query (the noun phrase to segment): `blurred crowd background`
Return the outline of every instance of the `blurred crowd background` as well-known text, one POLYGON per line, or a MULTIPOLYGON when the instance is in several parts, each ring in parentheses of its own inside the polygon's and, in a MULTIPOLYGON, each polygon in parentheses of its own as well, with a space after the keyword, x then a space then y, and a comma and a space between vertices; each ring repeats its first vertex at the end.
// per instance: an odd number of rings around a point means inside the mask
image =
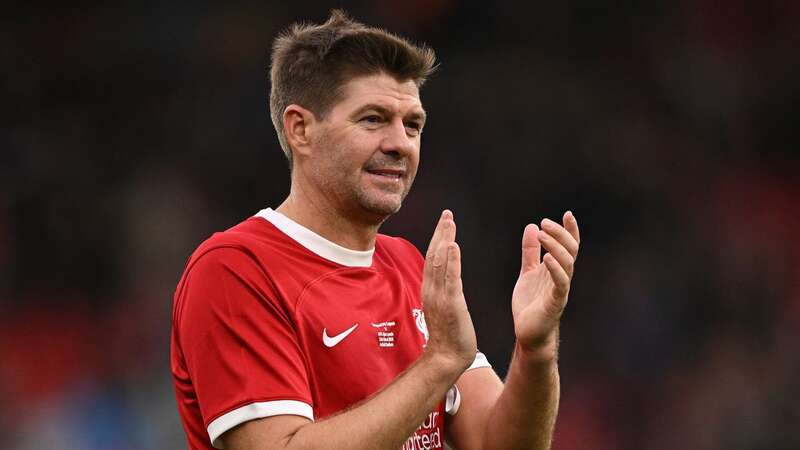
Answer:
POLYGON ((9 449, 185 449, 167 365, 172 294, 187 257, 202 240, 268 206, 277 206, 288 192, 288 170, 269 119, 267 67, 271 39, 292 21, 324 21, 331 6, 344 6, 354 17, 431 45, 442 63, 421 94, 430 118, 424 134, 421 173, 401 212, 386 223, 383 232, 405 236, 424 250, 440 209, 454 210, 464 257, 465 289, 482 350, 503 376, 514 341, 509 302, 518 267, 523 225, 573 210, 582 227, 583 245, 563 326, 561 352, 562 402, 553 449, 800 449, 800 200, 800 63, 800 2, 747 0, 501 2, 442 0, 391 0, 378 2, 130 2, 125 5, 16 6, 5 10, 0 22, 0 91, 3 97, 0 162, 0 435, 9 449))

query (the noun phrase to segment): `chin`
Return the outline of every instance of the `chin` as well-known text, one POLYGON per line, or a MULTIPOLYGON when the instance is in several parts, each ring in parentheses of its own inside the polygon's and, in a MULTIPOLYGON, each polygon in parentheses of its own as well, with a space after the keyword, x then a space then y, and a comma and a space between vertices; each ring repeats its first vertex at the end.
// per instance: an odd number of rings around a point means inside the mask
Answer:
POLYGON ((400 211, 402 205, 399 201, 398 203, 388 204, 389 203, 378 204, 362 205, 363 208, 373 214, 384 216, 390 216, 400 211))
POLYGON ((370 221, 376 221, 379 223, 400 210, 403 202, 409 190, 401 189, 392 190, 382 189, 360 189, 352 191, 353 196, 351 199, 354 205, 358 205, 362 212, 371 216, 370 221))
POLYGON ((359 203, 362 209, 374 215, 383 217, 384 218, 396 213, 401 209, 402 203, 402 199, 375 199, 361 198, 359 203))

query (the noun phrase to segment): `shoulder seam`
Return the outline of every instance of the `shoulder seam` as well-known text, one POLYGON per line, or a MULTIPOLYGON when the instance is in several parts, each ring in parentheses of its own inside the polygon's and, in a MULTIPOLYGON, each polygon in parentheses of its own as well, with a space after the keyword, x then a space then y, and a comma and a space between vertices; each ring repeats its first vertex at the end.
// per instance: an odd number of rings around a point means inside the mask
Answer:
POLYGON ((189 264, 187 264, 186 271, 187 273, 191 271, 194 265, 196 265, 198 261, 209 253, 215 250, 230 249, 239 251, 247 256, 252 259, 252 258, 248 253, 247 248, 243 246, 234 244, 218 244, 203 250, 199 254, 193 255, 189 264))

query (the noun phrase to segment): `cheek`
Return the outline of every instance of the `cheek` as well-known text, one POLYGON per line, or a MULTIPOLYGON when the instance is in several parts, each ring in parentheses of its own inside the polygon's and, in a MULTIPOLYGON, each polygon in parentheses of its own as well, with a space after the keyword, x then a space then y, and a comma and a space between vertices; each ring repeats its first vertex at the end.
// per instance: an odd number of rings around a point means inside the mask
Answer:
POLYGON ((363 161, 359 159, 356 155, 350 154, 341 154, 331 160, 329 173, 332 180, 341 188, 349 190, 356 189, 364 182, 365 173, 363 170, 363 161))
POLYGON ((326 163, 330 169, 335 171, 334 175, 343 176, 350 176, 354 173, 359 172, 363 162, 356 143, 346 139, 329 141, 330 151, 326 158, 326 163))

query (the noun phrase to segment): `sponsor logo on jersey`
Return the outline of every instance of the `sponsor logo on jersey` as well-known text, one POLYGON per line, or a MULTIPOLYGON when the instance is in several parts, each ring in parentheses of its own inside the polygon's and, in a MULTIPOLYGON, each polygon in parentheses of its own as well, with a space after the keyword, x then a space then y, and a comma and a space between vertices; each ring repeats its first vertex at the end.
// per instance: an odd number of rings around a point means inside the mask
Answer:
POLYGON ((429 334, 427 326, 425 321, 424 312, 420 309, 414 308, 416 309, 412 309, 412 314, 415 320, 415 323, 419 331, 423 334, 425 341, 424 347, 426 346, 429 339, 429 334))
POLYGON ((427 450, 443 448, 443 440, 441 434, 441 428, 438 423, 439 421, 439 412, 433 411, 420 426, 403 445, 402 450, 427 450))
POLYGON ((377 335, 378 343, 379 347, 390 348, 395 346, 395 333, 392 328, 395 327, 396 323, 395 321, 386 321, 378 323, 371 323, 372 326, 377 329, 377 335))
POLYGON ((332 336, 328 336, 326 327, 323 330, 322 338, 325 346, 330 348, 335 346, 343 340, 351 333, 355 330, 359 323, 357 323, 351 327, 343 332, 331 337, 332 336))

